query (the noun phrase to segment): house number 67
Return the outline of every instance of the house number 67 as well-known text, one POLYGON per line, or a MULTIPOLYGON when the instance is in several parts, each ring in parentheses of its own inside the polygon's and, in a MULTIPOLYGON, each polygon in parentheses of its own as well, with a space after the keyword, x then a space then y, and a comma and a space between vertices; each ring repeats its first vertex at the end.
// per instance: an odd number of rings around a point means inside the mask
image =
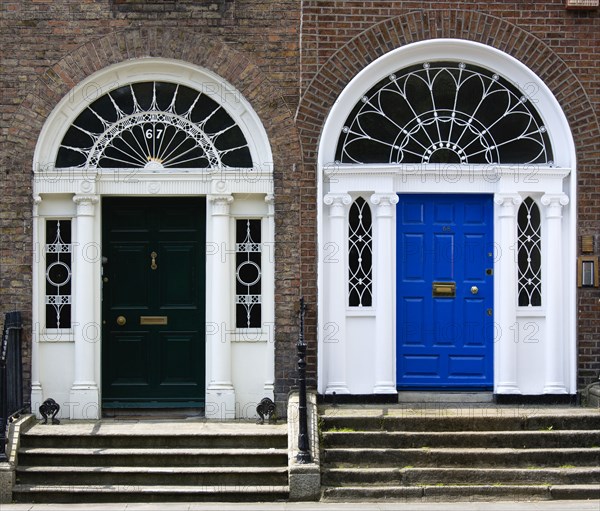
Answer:
MULTIPOLYGON (((145 133, 146 138, 149 139, 153 138, 153 130, 151 129, 147 129, 145 133)), ((161 135, 164 130, 162 129, 157 129, 156 132, 156 138, 157 140, 161 138, 161 135)))

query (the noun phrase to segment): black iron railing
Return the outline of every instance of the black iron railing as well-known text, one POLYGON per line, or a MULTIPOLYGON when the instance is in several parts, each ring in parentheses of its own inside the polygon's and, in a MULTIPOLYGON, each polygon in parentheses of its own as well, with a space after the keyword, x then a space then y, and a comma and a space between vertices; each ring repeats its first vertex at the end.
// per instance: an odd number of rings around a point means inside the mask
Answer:
POLYGON ((17 311, 5 314, 3 333, 0 346, 0 461, 6 461, 6 435, 9 418, 23 408, 21 350, 21 334, 22 326, 21 313, 17 311))
POLYGON ((311 458, 308 434, 308 422, 307 407, 306 384, 306 354, 307 346, 304 333, 304 326, 306 307, 303 296, 300 300, 300 332, 297 344, 298 360, 298 375, 299 397, 299 423, 298 446, 299 451, 297 455, 297 459, 298 463, 311 463, 311 458))

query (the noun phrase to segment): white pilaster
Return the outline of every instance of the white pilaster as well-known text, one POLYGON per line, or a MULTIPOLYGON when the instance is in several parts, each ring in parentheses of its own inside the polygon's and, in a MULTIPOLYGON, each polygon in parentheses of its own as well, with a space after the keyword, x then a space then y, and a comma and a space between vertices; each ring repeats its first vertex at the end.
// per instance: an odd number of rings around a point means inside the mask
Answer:
POLYGON ((329 208, 329 237, 328 246, 324 247, 325 258, 324 263, 327 285, 325 302, 326 312, 323 337, 328 373, 325 393, 349 394, 347 382, 346 325, 346 305, 348 292, 346 283, 347 279, 345 256, 344 258, 348 230, 346 219, 346 207, 353 201, 348 193, 329 193, 324 198, 324 202, 329 208))
POLYGON ((266 243, 263 242, 262 253, 262 288, 263 292, 262 301, 262 307, 263 327, 268 333, 267 343, 266 378, 264 385, 264 391, 266 397, 274 398, 274 389, 275 369, 274 365, 275 357, 275 333, 274 329, 275 325, 274 308, 274 257, 275 253, 274 238, 274 196, 269 194, 264 198, 268 208, 266 223, 266 227, 263 239, 266 243))
POLYGON ((375 350, 375 385, 372 391, 376 394, 396 394, 395 367, 396 362, 395 353, 396 340, 394 334, 394 291, 392 275, 394 274, 393 267, 394 262, 392 242, 395 238, 393 230, 393 219, 395 207, 399 200, 398 196, 394 193, 385 194, 377 193, 370 196, 371 203, 375 205, 376 233, 374 248, 375 254, 375 297, 376 315, 375 350))
POLYGON ((45 286, 41 287, 42 278, 41 274, 43 266, 44 243, 40 239, 40 226, 39 209, 42 199, 38 194, 33 197, 33 231, 32 235, 33 241, 33 252, 32 285, 33 292, 32 301, 32 316, 34 323, 32 329, 31 377, 31 408, 33 413, 37 413, 39 407, 43 402, 43 391, 40 379, 40 354, 39 349, 40 333, 42 326, 40 320, 40 301, 44 291, 45 286))
POLYGON ((570 201, 564 193, 557 194, 547 194, 541 197, 541 203, 545 206, 546 216, 547 264, 546 277, 544 281, 545 290, 544 297, 546 304, 546 335, 545 358, 545 379, 544 394, 567 394, 564 367, 565 352, 563 342, 563 314, 565 290, 563 284, 563 277, 564 269, 562 263, 563 242, 562 237, 562 208, 570 201))
POLYGON ((100 341, 100 325, 94 321, 94 294, 95 290, 94 257, 96 252, 92 249, 97 241, 94 236, 94 218, 96 205, 99 199, 97 195, 75 195, 72 200, 77 204, 76 219, 76 235, 73 251, 74 275, 74 291, 73 295, 74 311, 73 329, 75 337, 75 364, 74 371, 75 377, 70 394, 70 419, 94 419, 99 417, 100 408, 99 403, 99 391, 95 376, 95 343, 100 341))
POLYGON ((495 377, 495 394, 520 394, 517 378, 517 345, 511 334, 511 328, 516 320, 517 298, 518 289, 517 284, 517 264, 515 256, 517 237, 516 215, 518 206, 521 202, 521 197, 517 194, 495 194, 494 201, 500 207, 497 213, 500 254, 497 265, 496 280, 499 284, 499 299, 494 313, 495 321, 499 328, 499 338, 496 339, 497 373, 495 377))
POLYGON ((205 414, 207 418, 220 419, 232 418, 236 417, 235 394, 231 373, 231 341, 229 333, 232 329, 231 313, 232 309, 232 268, 231 255, 235 249, 231 246, 230 227, 230 206, 233 201, 233 196, 229 194, 221 194, 208 196, 211 206, 211 229, 216 253, 212 255, 212 269, 210 294, 212 302, 212 319, 213 327, 208 331, 207 340, 211 344, 210 375, 210 381, 206 393, 205 414))

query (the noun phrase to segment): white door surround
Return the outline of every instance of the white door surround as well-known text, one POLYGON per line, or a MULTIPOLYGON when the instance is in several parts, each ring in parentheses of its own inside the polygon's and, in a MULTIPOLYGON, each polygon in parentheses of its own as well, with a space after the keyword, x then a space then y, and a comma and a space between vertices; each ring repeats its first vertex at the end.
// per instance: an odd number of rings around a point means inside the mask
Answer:
POLYGON ((390 376, 390 361, 394 362, 396 349, 395 286, 396 259, 394 238, 395 208, 390 207, 397 193, 486 193, 494 195, 495 210, 494 313, 495 324, 494 369, 494 394, 552 395, 576 393, 576 163, 574 142, 564 113, 547 86, 528 68, 508 54, 485 45, 463 40, 435 39, 404 46, 387 53, 362 70, 345 88, 331 109, 323 128, 319 147, 318 168, 319 302, 319 392, 325 394, 335 392, 359 395, 395 392, 395 372, 390 376), (517 164, 343 164, 336 161, 336 149, 341 132, 351 112, 366 92, 386 77, 393 78, 396 71, 429 61, 458 61, 492 70, 521 90, 525 99, 533 103, 547 130, 554 156, 550 164, 521 165, 517 164), (347 221, 350 205, 359 195, 370 204, 373 221, 373 304, 367 307, 351 307, 348 303, 348 258, 347 221), (542 307, 519 307, 517 299, 517 216, 520 204, 527 197, 532 197, 540 208, 542 236, 542 307))
POLYGON ((272 247, 274 241, 272 155, 266 131, 251 105, 233 86, 211 72, 184 62, 159 58, 146 58, 123 62, 106 68, 83 80, 57 105, 46 121, 39 137, 34 156, 34 210, 33 325, 32 374, 32 409, 36 410, 45 398, 51 397, 61 404, 63 416, 75 419, 95 419, 101 416, 100 376, 101 266, 101 202, 103 196, 207 196, 206 319, 206 416, 212 418, 254 417, 256 404, 265 396, 273 398, 274 374, 274 263, 269 250, 263 250, 261 267, 262 289, 262 328, 235 328, 235 219, 260 219, 263 245, 272 247), (77 117, 90 103, 110 91, 129 83, 160 81, 183 85, 208 95, 226 110, 245 137, 252 160, 252 168, 233 168, 222 166, 198 169, 163 169, 161 165, 150 164, 140 168, 110 169, 85 167, 55 168, 54 164, 64 135, 77 117), (70 219, 73 224, 73 328, 47 329, 45 325, 45 296, 46 268, 44 263, 45 223, 47 219, 70 219))

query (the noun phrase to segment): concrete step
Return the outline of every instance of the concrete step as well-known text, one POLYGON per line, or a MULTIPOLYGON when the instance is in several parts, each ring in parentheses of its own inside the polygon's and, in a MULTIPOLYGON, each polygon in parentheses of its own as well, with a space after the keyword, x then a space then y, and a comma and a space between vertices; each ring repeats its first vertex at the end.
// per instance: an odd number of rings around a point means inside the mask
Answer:
POLYGON ((417 432, 478 431, 515 431, 600 430, 600 413, 592 411, 569 415, 563 415, 547 413, 528 416, 521 413, 507 416, 498 415, 502 410, 490 408, 476 411, 467 408, 463 411, 440 409, 437 416, 435 410, 428 410, 426 414, 418 411, 395 409, 393 415, 362 415, 330 414, 321 416, 322 431, 343 430, 350 432, 355 431, 413 431, 417 432))
POLYGON ((363 447, 384 448, 456 447, 473 448, 498 447, 513 448, 566 448, 583 447, 588 448, 600 446, 600 430, 588 430, 578 431, 568 430, 548 431, 543 431, 449 431, 445 432, 375 431, 352 432, 340 431, 327 431, 323 433, 323 442, 330 448, 359 446, 363 447))
POLYGON ((554 449, 521 449, 499 448, 480 449, 450 448, 432 448, 424 447, 420 449, 351 448, 326 448, 321 458, 322 462, 327 468, 360 467, 405 467, 409 466, 430 467, 470 467, 474 468, 517 467, 560 467, 565 465, 592 466, 600 466, 600 447, 589 449, 568 448, 554 449))
POLYGON ((236 448, 247 449, 251 448, 260 449, 274 447, 287 449, 287 434, 283 433, 247 434, 219 434, 215 432, 210 434, 205 433, 172 435, 166 434, 140 435, 132 434, 98 434, 94 435, 76 434, 54 434, 50 433, 40 434, 39 430, 21 435, 21 446, 25 447, 40 448, 102 448, 110 449, 123 448, 137 449, 146 448, 197 448, 232 449, 236 448))
POLYGON ((110 485, 118 481, 119 485, 138 486, 151 485, 174 486, 180 485, 187 486, 273 486, 285 486, 288 482, 288 467, 259 467, 247 466, 225 467, 123 467, 101 466, 47 466, 18 467, 16 472, 17 484, 24 485, 85 485, 96 486, 110 485))
POLYGON ((443 485, 414 487, 400 486, 373 486, 369 487, 359 486, 333 487, 324 487, 323 496, 324 501, 375 500, 406 500, 457 501, 472 501, 509 500, 514 503, 520 501, 559 499, 600 499, 600 488, 597 484, 593 485, 560 486, 546 485, 443 485))
POLYGON ((13 490, 13 497, 16 502, 63 503, 102 502, 196 502, 219 501, 223 502, 258 501, 272 501, 285 500, 289 494, 289 486, 285 485, 249 486, 218 486, 212 485, 204 486, 114 485, 17 485, 13 490))
POLYGON ((171 467, 188 466, 287 466, 287 449, 270 448, 266 449, 153 449, 74 448, 34 448, 26 447, 18 450, 19 466, 51 465, 60 466, 94 466, 98 465, 109 466, 129 466, 146 467, 167 466, 171 467))
POLYGON ((471 468, 451 468, 441 467, 429 468, 421 467, 399 468, 332 468, 324 471, 322 478, 322 485, 327 486, 372 486, 376 485, 397 486, 449 485, 453 484, 486 485, 510 485, 516 482, 522 485, 569 485, 578 484, 591 485, 600 485, 600 468, 593 466, 592 467, 560 468, 543 468, 533 467, 520 469, 512 468, 482 468, 475 470, 471 468))

